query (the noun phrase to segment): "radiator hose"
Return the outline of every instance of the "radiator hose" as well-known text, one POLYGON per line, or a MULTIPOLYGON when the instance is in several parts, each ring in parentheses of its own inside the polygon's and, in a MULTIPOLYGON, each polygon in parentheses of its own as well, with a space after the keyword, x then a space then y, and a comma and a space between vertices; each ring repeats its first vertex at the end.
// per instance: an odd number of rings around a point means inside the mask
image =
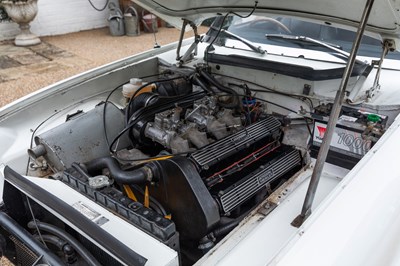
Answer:
POLYGON ((233 218, 221 217, 220 224, 221 225, 214 230, 213 230, 211 234, 215 237, 220 237, 224 236, 234 229, 248 214, 251 211, 249 210, 248 210, 242 214, 238 217, 237 218, 233 218))
POLYGON ((213 231, 213 235, 216 237, 221 237, 225 235, 235 228, 239 223, 241 221, 238 219, 236 219, 217 228, 213 231))
POLYGON ((87 170, 90 174, 97 173, 101 172, 104 168, 107 168, 112 176, 116 182, 124 184, 141 184, 147 181, 151 181, 153 177, 153 169, 151 164, 147 164, 135 170, 125 171, 121 169, 118 162, 115 158, 109 157, 103 157, 101 158, 95 159, 85 164, 87 170))
POLYGON ((68 242, 83 259, 90 265, 97 266, 101 266, 101 265, 93 255, 79 242, 73 237, 60 228, 50 224, 38 221, 30 221, 28 224, 28 228, 35 229, 36 229, 36 225, 39 230, 41 230, 53 234, 58 237, 68 242))

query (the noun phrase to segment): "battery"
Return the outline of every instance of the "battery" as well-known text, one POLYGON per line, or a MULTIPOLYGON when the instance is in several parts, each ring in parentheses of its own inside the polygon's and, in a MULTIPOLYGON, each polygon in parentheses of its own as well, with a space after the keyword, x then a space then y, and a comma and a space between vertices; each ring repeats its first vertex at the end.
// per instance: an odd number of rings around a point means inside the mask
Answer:
MULTIPOLYGON (((349 169, 351 169, 373 146, 379 139, 383 135, 387 120, 387 116, 371 113, 358 109, 344 106, 341 111, 332 139, 327 159, 327 162, 349 169)), ((316 158, 324 136, 326 131, 330 110, 329 106, 316 107, 316 112, 311 115, 314 119, 312 139, 310 140, 311 148, 311 157, 316 158)))

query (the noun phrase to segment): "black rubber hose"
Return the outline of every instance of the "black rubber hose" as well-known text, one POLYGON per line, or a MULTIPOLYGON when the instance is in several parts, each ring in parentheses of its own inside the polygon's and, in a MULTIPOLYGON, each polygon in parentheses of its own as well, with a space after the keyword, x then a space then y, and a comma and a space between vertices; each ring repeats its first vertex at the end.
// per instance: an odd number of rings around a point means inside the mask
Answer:
POLYGON ((85 164, 86 167, 89 173, 98 173, 103 169, 108 168, 109 172, 116 182, 124 184, 140 184, 145 183, 148 179, 149 174, 149 170, 147 170, 143 167, 134 170, 128 171, 122 171, 117 160, 111 157, 103 157, 101 158, 95 159, 85 164))
POLYGON ((220 237, 225 235, 235 228, 248 214, 251 210, 251 209, 246 211, 236 218, 221 217, 220 222, 220 227, 217 228, 212 232, 215 237, 220 237))
POLYGON ((219 90, 228 94, 232 94, 234 96, 238 96, 237 92, 236 91, 232 89, 227 87, 220 83, 213 77, 207 72, 203 70, 199 70, 201 77, 205 78, 208 82, 218 88, 219 90))
POLYGON ((39 241, 43 240, 44 242, 49 243, 53 245, 59 249, 61 252, 63 249, 63 248, 67 243, 66 241, 58 237, 53 235, 44 234, 42 235, 35 235, 34 237, 39 241))
POLYGON ((101 265, 93 255, 79 242, 76 239, 66 232, 58 227, 45 223, 38 221, 35 222, 31 221, 28 223, 28 227, 32 229, 36 229, 36 224, 40 231, 41 230, 45 231, 54 235, 68 242, 75 250, 89 265, 100 266, 102 266, 101 265))
POLYGON ((197 74, 194 74, 192 78, 195 83, 199 86, 206 92, 208 92, 212 94, 215 94, 215 92, 201 80, 197 74))
POLYGON ((232 222, 236 220, 236 219, 223 216, 220 218, 219 225, 224 225, 232 222))
POLYGON ((213 231, 213 235, 216 237, 221 237, 225 235, 235 228, 239 223, 240 221, 240 219, 236 219, 232 221, 221 226, 213 231))
POLYGON ((67 265, 69 265, 77 261, 76 260, 75 250, 69 243, 64 240, 54 235, 45 234, 43 235, 34 235, 37 240, 52 244, 53 246, 57 247, 60 252, 63 252, 67 263, 67 265))
POLYGON ((238 93, 234 90, 225 86, 220 83, 208 73, 207 72, 203 70, 199 70, 200 74, 201 78, 202 77, 208 82, 212 85, 216 87, 221 91, 231 95, 234 96, 233 101, 232 103, 228 104, 224 103, 220 103, 223 107, 230 108, 239 107, 239 97, 238 93))
POLYGON ((27 247, 35 253, 42 255, 43 259, 50 265, 65 265, 59 257, 58 257, 46 247, 45 247, 38 241, 28 232, 23 228, 14 220, 12 218, 2 211, 0 211, 0 226, 4 228, 8 232, 13 235, 21 242, 27 247))

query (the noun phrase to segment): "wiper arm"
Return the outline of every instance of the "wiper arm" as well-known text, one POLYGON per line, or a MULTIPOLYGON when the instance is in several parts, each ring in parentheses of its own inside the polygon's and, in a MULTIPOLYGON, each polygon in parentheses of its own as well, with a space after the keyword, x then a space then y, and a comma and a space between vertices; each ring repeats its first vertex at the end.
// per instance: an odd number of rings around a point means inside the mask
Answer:
MULTIPOLYGON (((293 42, 302 42, 314 44, 318 45, 318 46, 326 48, 341 55, 347 60, 344 61, 349 61, 349 54, 346 52, 340 49, 339 50, 340 46, 329 44, 326 43, 309 37, 292 35, 278 34, 267 34, 264 36, 268 39, 278 39, 285 40, 293 42)), ((360 60, 356 59, 356 63, 362 64, 366 64, 360 60)))
POLYGON ((222 29, 221 32, 222 33, 232 38, 233 39, 237 40, 241 42, 247 46, 252 50, 256 52, 261 54, 265 54, 265 50, 260 46, 258 46, 258 47, 251 42, 235 34, 224 29, 222 29))

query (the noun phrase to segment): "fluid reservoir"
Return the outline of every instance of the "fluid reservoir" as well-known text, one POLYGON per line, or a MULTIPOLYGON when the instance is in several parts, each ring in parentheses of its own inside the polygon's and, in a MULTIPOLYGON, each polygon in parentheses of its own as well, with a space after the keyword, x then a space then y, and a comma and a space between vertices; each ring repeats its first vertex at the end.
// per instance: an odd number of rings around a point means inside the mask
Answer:
POLYGON ((123 96, 129 100, 137 90, 138 89, 142 86, 143 83, 141 79, 137 78, 131 78, 129 83, 123 85, 122 92, 123 96))
MULTIPOLYGON (((125 84, 122 89, 122 93, 126 100, 126 103, 129 102, 129 101, 138 89, 146 83, 143 83, 142 79, 138 78, 131 78, 129 83, 125 84)), ((156 87, 155 84, 149 84, 149 85, 142 89, 140 91, 136 96, 142 94, 140 93, 148 92, 152 92, 155 87, 156 87)))

